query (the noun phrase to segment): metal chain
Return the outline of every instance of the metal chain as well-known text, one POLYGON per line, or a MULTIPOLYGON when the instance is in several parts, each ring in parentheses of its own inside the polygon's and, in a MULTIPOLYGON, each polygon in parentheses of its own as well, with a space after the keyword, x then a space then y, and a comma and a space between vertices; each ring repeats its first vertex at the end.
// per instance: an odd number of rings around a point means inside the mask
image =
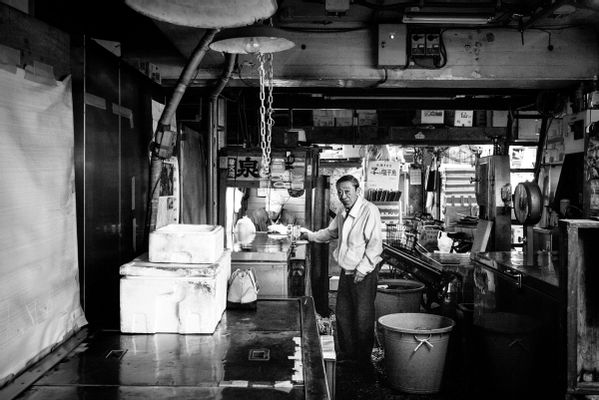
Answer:
POLYGON ((264 67, 265 61, 263 53, 258 53, 257 56, 259 63, 259 87, 260 109, 260 144, 262 152, 261 175, 263 177, 267 177, 270 172, 270 144, 267 140, 266 118, 265 93, 265 77, 266 73, 264 67))
POLYGON ((273 54, 269 52, 266 56, 266 67, 268 91, 267 97, 266 122, 266 133, 267 153, 267 157, 268 163, 270 166, 271 156, 272 130, 272 128, 274 125, 274 120, 272 116, 273 112, 272 103, 273 105, 273 54))

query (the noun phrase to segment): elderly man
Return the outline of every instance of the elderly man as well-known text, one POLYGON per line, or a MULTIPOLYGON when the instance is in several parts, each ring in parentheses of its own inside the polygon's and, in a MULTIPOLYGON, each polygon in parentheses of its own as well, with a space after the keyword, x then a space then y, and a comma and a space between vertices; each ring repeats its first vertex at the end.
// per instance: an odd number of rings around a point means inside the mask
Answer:
POLYGON ((340 266, 341 270, 336 307, 338 360, 355 361, 362 367, 373 366, 370 362, 374 339, 374 302, 376 294, 378 277, 378 264, 381 260, 382 246, 381 220, 378 208, 360 196, 359 180, 350 175, 344 175, 336 183, 337 194, 343 206, 338 212, 328 227, 314 233, 302 228, 302 238, 317 242, 327 242, 332 239, 338 239, 338 245, 334 252, 334 257, 340 266))

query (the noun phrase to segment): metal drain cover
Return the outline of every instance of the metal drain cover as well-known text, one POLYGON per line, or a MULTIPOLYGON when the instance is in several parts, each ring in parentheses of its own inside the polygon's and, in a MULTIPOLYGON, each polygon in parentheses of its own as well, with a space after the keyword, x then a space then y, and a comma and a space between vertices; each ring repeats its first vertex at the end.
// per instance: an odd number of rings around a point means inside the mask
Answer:
POLYGON ((125 354, 126 354, 127 350, 128 349, 120 349, 116 350, 112 350, 108 351, 105 357, 107 359, 122 359, 125 354))
POLYGON ((262 348, 260 349, 251 349, 249 352, 248 360, 253 361, 266 361, 270 360, 270 350, 268 349, 262 348))

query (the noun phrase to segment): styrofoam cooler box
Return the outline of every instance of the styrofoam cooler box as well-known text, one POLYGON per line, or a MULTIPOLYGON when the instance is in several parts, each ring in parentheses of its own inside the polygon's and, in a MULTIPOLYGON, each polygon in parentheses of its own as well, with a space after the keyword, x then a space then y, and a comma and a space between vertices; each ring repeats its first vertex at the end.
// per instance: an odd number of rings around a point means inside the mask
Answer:
POLYGON ((227 285, 230 274, 231 253, 227 249, 215 263, 195 264, 173 263, 153 263, 148 261, 147 253, 120 267, 120 291, 121 333, 199 333, 210 334, 214 332, 226 307, 227 285))
POLYGON ((149 261, 154 262, 177 263, 209 263, 216 262, 222 254, 224 247, 224 230, 222 226, 215 225, 169 224, 150 233, 149 238, 149 261))

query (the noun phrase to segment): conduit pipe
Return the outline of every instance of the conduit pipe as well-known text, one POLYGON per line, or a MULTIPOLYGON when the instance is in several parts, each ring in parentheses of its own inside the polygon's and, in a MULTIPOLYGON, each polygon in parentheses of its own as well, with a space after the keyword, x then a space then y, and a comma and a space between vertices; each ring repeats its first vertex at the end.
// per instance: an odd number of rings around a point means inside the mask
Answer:
POLYGON ((195 76, 197 69, 207 50, 209 45, 212 41, 220 29, 211 29, 206 31, 200 42, 194 50, 190 59, 183 71, 178 81, 171 98, 168 104, 165 108, 161 116, 159 123, 159 128, 170 125, 173 116, 190 82, 195 76))
MULTIPOLYGON (((157 138, 159 132, 169 131, 173 116, 190 82, 195 76, 200 63, 219 29, 211 29, 206 31, 199 43, 194 50, 191 57, 182 72, 171 97, 160 118, 154 140, 163 140, 157 138)), ((150 191, 148 194, 148 210, 151 210, 146 222, 146 230, 144 233, 144 240, 146 244, 150 233, 155 228, 155 224, 151 224, 157 220, 159 190, 158 189, 159 182, 162 166, 162 160, 152 151, 150 171, 150 191)))
POLYGON ((211 101, 215 101, 222 91, 226 86, 232 74, 234 67, 237 54, 226 53, 225 66, 224 72, 216 86, 212 92, 210 96, 211 101))

